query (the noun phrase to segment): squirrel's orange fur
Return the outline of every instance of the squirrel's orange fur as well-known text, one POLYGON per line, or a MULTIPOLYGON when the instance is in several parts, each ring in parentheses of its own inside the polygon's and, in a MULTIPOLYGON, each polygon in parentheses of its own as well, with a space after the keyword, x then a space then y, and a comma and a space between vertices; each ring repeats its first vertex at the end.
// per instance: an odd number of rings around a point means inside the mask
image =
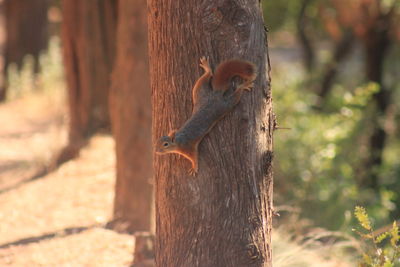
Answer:
POLYGON ((214 90, 222 90, 224 91, 228 89, 231 83, 231 81, 234 76, 238 76, 242 78, 246 82, 253 82, 256 76, 255 68, 254 64, 246 61, 238 60, 229 60, 220 64, 217 68, 214 74, 212 81, 212 86, 214 90))

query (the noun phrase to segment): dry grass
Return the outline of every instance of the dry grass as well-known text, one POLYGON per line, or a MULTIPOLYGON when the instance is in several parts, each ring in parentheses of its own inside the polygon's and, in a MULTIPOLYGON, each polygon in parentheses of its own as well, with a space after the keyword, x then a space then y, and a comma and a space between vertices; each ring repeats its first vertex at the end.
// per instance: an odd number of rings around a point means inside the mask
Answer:
POLYGON ((284 226, 277 229, 274 229, 272 241, 273 247, 273 258, 274 266, 285 267, 348 267, 355 266, 350 257, 344 253, 344 248, 348 247, 349 245, 347 241, 331 243, 332 244, 320 242, 316 239, 323 237, 327 237, 332 236, 332 233, 322 230, 317 230, 310 234, 308 240, 304 242, 295 242, 293 236, 287 233, 287 230, 284 226))

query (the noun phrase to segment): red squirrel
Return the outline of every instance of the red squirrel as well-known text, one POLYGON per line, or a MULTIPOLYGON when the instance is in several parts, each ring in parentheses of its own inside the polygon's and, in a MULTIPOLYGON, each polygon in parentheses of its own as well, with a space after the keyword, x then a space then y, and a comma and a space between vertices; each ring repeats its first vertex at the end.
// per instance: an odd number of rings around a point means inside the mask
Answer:
POLYGON ((239 103, 244 90, 250 91, 253 86, 253 83, 257 75, 255 65, 250 62, 236 59, 223 62, 216 69, 214 75, 206 57, 200 58, 200 67, 204 69, 204 73, 196 82, 192 90, 193 109, 191 117, 187 120, 181 128, 172 131, 166 136, 161 137, 157 142, 155 149, 157 154, 175 153, 179 154, 191 161, 192 165, 191 174, 194 175, 198 172, 198 145, 206 134, 210 132, 214 125, 220 120, 239 103), (233 84, 233 78, 237 76, 243 80, 232 92, 227 91, 233 84))

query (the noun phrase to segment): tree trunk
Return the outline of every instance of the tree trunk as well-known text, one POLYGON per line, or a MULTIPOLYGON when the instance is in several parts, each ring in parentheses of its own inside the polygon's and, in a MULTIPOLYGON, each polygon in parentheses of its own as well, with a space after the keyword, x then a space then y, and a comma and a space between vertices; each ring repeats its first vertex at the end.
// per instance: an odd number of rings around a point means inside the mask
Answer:
POLYGON ((366 78, 370 81, 377 83, 380 88, 379 92, 373 95, 373 99, 376 105, 376 113, 372 119, 371 119, 373 127, 369 142, 369 154, 365 164, 367 171, 367 177, 364 177, 361 183, 362 186, 371 188, 378 192, 379 192, 379 168, 382 163, 383 152, 387 138, 387 134, 381 122, 381 118, 385 117, 387 109, 390 105, 391 91, 383 85, 383 75, 384 61, 391 41, 389 36, 390 22, 390 17, 382 17, 381 23, 377 23, 376 27, 371 27, 368 31, 364 40, 366 63, 366 78))
POLYGON ((48 38, 48 23, 47 16, 48 0, 3 0, 5 20, 5 33, 6 35, 4 45, 4 65, 3 69, 4 81, 0 89, 0 101, 5 99, 6 95, 6 85, 7 69, 11 63, 15 63, 18 68, 22 68, 24 56, 29 55, 33 56, 34 62, 34 70, 36 73, 39 69, 39 57, 40 53, 47 48, 48 38))
POLYGON ((61 153, 58 158, 56 163, 57 165, 76 156, 80 148, 85 142, 87 138, 100 129, 109 129, 108 98, 110 82, 110 75, 112 68, 114 57, 116 14, 116 0, 92 0, 88 1, 74 0, 62 0, 62 6, 63 14, 62 33, 64 60, 69 104, 69 144, 61 153))
POLYGON ((331 90, 338 72, 340 64, 349 54, 352 50, 355 39, 354 33, 351 31, 346 31, 343 35, 342 39, 336 44, 333 53, 333 57, 331 61, 326 65, 321 84, 321 88, 319 90, 318 94, 320 98, 319 101, 319 107, 323 107, 327 97, 331 90))
POLYGON ((236 0, 215 1, 161 0, 149 0, 149 45, 153 114, 153 142, 173 129, 177 129, 189 118, 192 108, 192 86, 202 72, 199 67, 199 57, 204 56, 209 57, 212 68, 225 59, 240 58, 254 62, 258 69, 258 76, 252 91, 244 94, 238 106, 216 125, 199 145, 199 172, 194 178, 188 174, 189 161, 174 155, 156 156, 154 165, 156 189, 156 266, 170 267, 261 266, 271 266, 272 181, 272 136, 274 124, 266 43, 262 13, 259 2, 255 0, 242 1, 236 0))
POLYGON ((147 232, 136 232, 134 236, 135 241, 134 250, 134 256, 133 261, 130 267, 154 267, 155 263, 154 258, 155 260, 154 251, 154 234, 151 234, 147 232))
POLYGON ((306 69, 310 74, 314 68, 315 62, 315 55, 310 38, 307 32, 307 28, 308 18, 306 13, 307 9, 311 2, 311 0, 302 0, 300 9, 297 20, 297 33, 298 39, 302 49, 303 55, 303 59, 304 65, 306 69))
POLYGON ((130 232, 139 231, 151 231, 151 220, 152 186, 150 182, 152 175, 151 123, 151 109, 149 72, 147 44, 147 23, 146 0, 133 1, 129 0, 120 0, 118 10, 117 49, 115 67, 113 72, 112 85, 110 97, 110 109, 112 125, 112 131, 116 142, 117 174, 114 207, 114 228, 130 232))

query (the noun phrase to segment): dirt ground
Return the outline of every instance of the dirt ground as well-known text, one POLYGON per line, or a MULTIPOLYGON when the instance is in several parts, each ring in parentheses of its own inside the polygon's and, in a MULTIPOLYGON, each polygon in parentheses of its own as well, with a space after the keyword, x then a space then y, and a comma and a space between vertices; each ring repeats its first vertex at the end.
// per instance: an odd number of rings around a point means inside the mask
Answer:
POLYGON ((63 165, 56 171, 40 179, 25 183, 22 182, 39 171, 64 142, 66 134, 62 96, 34 94, 27 97, 0 105, 0 253, 0 266, 129 266, 132 259, 133 245, 133 236, 121 234, 106 229, 102 226, 111 218, 114 182, 114 163, 113 142, 110 136, 96 136, 82 152, 79 158, 63 165))

